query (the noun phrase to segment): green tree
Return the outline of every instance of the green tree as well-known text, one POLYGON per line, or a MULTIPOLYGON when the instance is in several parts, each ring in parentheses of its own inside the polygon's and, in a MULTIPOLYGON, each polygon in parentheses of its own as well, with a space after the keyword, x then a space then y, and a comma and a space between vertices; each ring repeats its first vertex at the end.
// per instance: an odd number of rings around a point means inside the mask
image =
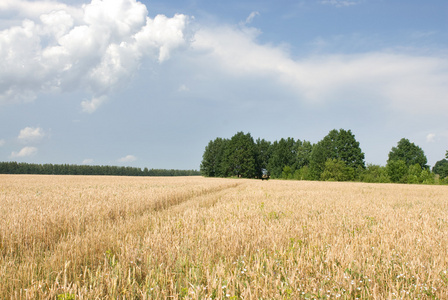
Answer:
POLYGON ((391 161, 396 161, 400 160, 404 161, 407 166, 418 164, 424 169, 428 168, 427 163, 427 159, 425 155, 423 150, 418 146, 410 142, 407 138, 402 138, 398 143, 396 147, 392 147, 391 151, 389 152, 388 163, 391 161))
POLYGON ((313 146, 310 141, 305 141, 301 142, 299 139, 297 142, 297 163, 296 168, 299 169, 304 167, 305 166, 309 166, 310 163, 313 146))
POLYGON ((365 169, 361 172, 360 176, 360 180, 363 182, 376 183, 386 183, 390 181, 388 176, 387 169, 386 167, 378 165, 368 164, 365 169))
POLYGON ((407 177, 409 168, 404 160, 392 160, 388 162, 387 167, 387 172, 391 182, 398 183, 406 183, 407 181, 407 177))
POLYGON ((355 170, 351 167, 347 166, 345 162, 340 159, 328 159, 325 164, 325 168, 321 175, 321 180, 330 181, 349 181, 354 180, 355 174, 355 170))
POLYGON ((255 145, 256 151, 256 166, 257 176, 260 178, 262 174, 262 169, 267 170, 268 166, 268 163, 272 153, 272 146, 271 142, 258 138, 256 141, 255 145))
POLYGON ((354 169, 355 170, 359 168, 365 169, 364 154, 361 150, 359 143, 355 138, 355 137, 350 130, 347 131, 343 129, 338 130, 334 129, 328 133, 325 137, 314 146, 310 158, 310 170, 313 178, 317 180, 321 178, 321 175, 325 168, 325 164, 328 159, 338 159, 346 164, 346 166, 354 169))
POLYGON ((355 138, 354 134, 350 130, 346 131, 347 130, 340 129, 339 134, 337 141, 337 155, 339 159, 345 162, 347 166, 354 169, 361 168, 365 168, 365 164, 364 160, 365 158, 364 154, 361 149, 359 142, 355 138))
POLYGON ((290 166, 285 166, 282 171, 282 178, 285 179, 292 179, 293 173, 292 175, 292 170, 290 166))
POLYGON ((200 167, 200 171, 203 176, 210 177, 222 177, 226 176, 225 171, 224 161, 224 157, 226 146, 228 141, 222 138, 217 138, 214 140, 209 142, 205 149, 200 167))
POLYGON ((258 175, 256 168, 256 150, 255 143, 250 133, 245 134, 242 132, 238 132, 229 140, 225 149, 224 160, 224 167, 226 176, 237 176, 247 178, 253 178, 258 175))
POLYGON ((272 153, 268 163, 268 170, 272 177, 277 178, 281 178, 282 176, 283 168, 288 165, 291 169, 291 173, 295 171, 297 162, 297 144, 294 138, 290 138, 285 139, 283 138, 278 141, 274 141, 272 148, 272 153))
POLYGON ((422 168, 421 167, 419 164, 415 164, 408 167, 407 183, 414 184, 418 184, 422 182, 421 179, 422 168))
POLYGON ((434 184, 435 182, 434 174, 430 172, 429 168, 422 169, 420 165, 416 164, 409 166, 407 181, 407 182, 413 184, 434 184))
POLYGON ((325 162, 329 159, 333 159, 337 158, 337 143, 338 131, 335 129, 328 133, 325 137, 314 146, 311 154, 310 167, 310 171, 313 179, 320 180, 321 175, 325 168, 325 162))
POLYGON ((448 177, 448 160, 446 159, 441 159, 443 160, 437 161, 432 170, 433 172, 433 173, 437 174, 442 178, 448 177))
POLYGON ((313 178, 311 175, 310 170, 308 165, 306 165, 301 168, 295 171, 294 174, 294 179, 299 180, 312 180, 313 178))
POLYGON ((428 169, 425 169, 421 171, 420 178, 420 182, 424 184, 435 184, 435 177, 433 173, 428 169))

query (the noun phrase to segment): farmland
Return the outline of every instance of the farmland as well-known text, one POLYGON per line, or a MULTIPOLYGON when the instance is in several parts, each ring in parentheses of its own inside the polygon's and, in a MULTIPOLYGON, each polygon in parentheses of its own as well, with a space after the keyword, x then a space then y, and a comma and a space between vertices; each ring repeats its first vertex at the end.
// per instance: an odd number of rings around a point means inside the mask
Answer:
POLYGON ((50 298, 69 299, 165 299, 357 299, 448 299, 448 186, 413 185, 234 179, 191 177, 162 178, 158 177, 61 176, 32 175, 0 175, 0 299, 50 298))

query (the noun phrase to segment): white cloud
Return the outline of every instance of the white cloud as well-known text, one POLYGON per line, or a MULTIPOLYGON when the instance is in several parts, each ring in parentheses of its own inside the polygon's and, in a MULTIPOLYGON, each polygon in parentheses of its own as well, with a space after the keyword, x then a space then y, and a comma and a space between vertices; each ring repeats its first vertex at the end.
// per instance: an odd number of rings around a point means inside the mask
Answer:
POLYGON ((95 97, 93 98, 89 101, 85 100, 81 102, 81 106, 83 111, 87 113, 92 113, 97 110, 100 105, 104 103, 107 99, 107 96, 101 96, 99 97, 95 97))
POLYGON ((18 135, 18 140, 25 143, 34 142, 40 141, 46 135, 42 128, 38 127, 34 128, 35 127, 25 127, 24 129, 20 130, 19 137, 18 135))
POLYGON ((94 98, 89 102, 82 102, 83 111, 93 112, 113 90, 125 84, 138 69, 144 58, 150 58, 162 62, 168 59, 173 50, 187 43, 185 34, 188 18, 183 15, 177 15, 171 18, 162 15, 158 15, 152 19, 147 16, 148 12, 145 5, 135 0, 95 0, 80 7, 74 7, 54 1, 40 1, 8 0, 0 4, 0 8, 10 12, 18 12, 25 19, 20 23, 0 31, 0 104, 33 101, 39 93, 78 90, 90 93, 94 98), (34 12, 29 8, 40 7, 34 12))
POLYGON ((332 5, 338 7, 344 7, 356 5, 360 3, 359 1, 355 1, 339 0, 324 0, 320 2, 323 4, 327 4, 332 5))
POLYGON ((133 155, 128 155, 126 156, 119 159, 118 158, 118 162, 133 162, 137 160, 137 158, 133 155))
MULTIPOLYGON (((50 1, 3 0, 0 4, 0 9, 16 13, 23 22, 0 31, 0 104, 32 101, 39 93, 80 90, 89 93, 88 99, 80 103, 83 112, 92 113, 105 103, 115 90, 128 83, 144 61, 152 60, 163 64, 177 49, 185 49, 189 42, 189 18, 184 15, 176 15, 170 18, 160 14, 150 19, 146 6, 135 0, 94 0, 90 3, 77 7, 50 1)), ((335 55, 316 55, 298 59, 292 58, 287 47, 261 44, 256 40, 261 31, 246 26, 259 14, 254 10, 240 27, 201 28, 191 40, 192 51, 187 51, 188 59, 205 68, 225 72, 232 77, 264 77, 292 91, 298 100, 310 103, 322 103, 344 101, 369 101, 398 110, 417 114, 434 113, 448 115, 448 61, 445 57, 413 55, 379 51, 361 54, 335 55)), ((350 6, 363 1, 325 0, 320 3, 338 6, 350 6)), ((178 91, 189 89, 181 86, 178 91)), ((325 40, 318 40, 323 46, 325 40)))
POLYGON ((255 17, 260 15, 261 14, 257 11, 254 11, 250 13, 250 15, 246 18, 245 23, 246 25, 252 23, 252 22, 255 17))
POLYGON ((181 14, 176 14, 173 18, 169 18, 163 15, 158 15, 153 19, 147 18, 145 27, 144 27, 135 35, 136 45, 140 53, 147 54, 153 52, 156 48, 158 51, 158 58, 159 62, 162 62, 169 58, 171 51, 187 43, 187 36, 186 27, 188 23, 188 17, 181 14))
POLYGON ((264 76, 268 79, 275 81, 294 92, 298 100, 310 103, 347 102, 366 101, 396 110, 416 114, 439 114, 448 116, 448 60, 442 57, 432 56, 421 56, 388 52, 373 52, 361 54, 331 55, 315 55, 298 60, 291 58, 287 48, 259 44, 256 40, 258 32, 244 29, 240 30, 229 27, 203 29, 197 32, 192 48, 203 53, 202 59, 206 60, 207 64, 227 72, 232 76, 264 76))
POLYGON ((0 139, 0 147, 4 146, 5 144, 6 143, 4 139, 0 139))
POLYGON ((71 15, 77 16, 81 16, 82 14, 81 8, 77 7, 69 6, 65 4, 54 1, 34 1, 12 0, 2 0, 0 3, 0 11, 10 14, 15 15, 20 18, 33 19, 38 18, 43 14, 62 10, 70 12, 71 15))
POLYGON ((31 147, 27 146, 23 148, 18 152, 12 152, 10 157, 13 158, 17 158, 31 156, 37 153, 38 149, 35 147, 31 147))
POLYGON ((90 159, 91 158, 87 159, 84 159, 82 162, 83 165, 90 165, 94 163, 94 159, 90 159))
POLYGON ((432 133, 431 133, 426 136, 426 140, 429 144, 430 143, 435 141, 436 134, 432 133))

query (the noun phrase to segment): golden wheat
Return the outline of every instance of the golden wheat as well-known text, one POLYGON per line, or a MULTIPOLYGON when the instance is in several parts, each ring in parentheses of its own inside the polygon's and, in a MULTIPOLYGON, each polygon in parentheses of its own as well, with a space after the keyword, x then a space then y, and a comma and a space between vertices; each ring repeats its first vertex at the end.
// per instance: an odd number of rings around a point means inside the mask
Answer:
POLYGON ((448 186, 435 186, 291 181, 263 181, 236 179, 216 179, 196 177, 171 178, 74 176, 19 176, 1 175, 0 180, 0 299, 110 299, 241 299, 448 299, 448 186))

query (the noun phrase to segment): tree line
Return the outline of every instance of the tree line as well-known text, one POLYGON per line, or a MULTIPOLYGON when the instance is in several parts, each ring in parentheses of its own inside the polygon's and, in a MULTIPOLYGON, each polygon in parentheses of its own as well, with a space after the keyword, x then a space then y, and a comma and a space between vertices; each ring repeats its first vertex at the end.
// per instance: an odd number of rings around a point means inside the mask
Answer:
POLYGON ((200 171, 194 170, 159 169, 154 169, 130 167, 107 166, 91 165, 59 164, 38 164, 9 162, 0 162, 0 174, 35 174, 58 175, 100 175, 123 176, 194 176, 201 175, 200 171))
POLYGON ((356 181, 386 183, 403 183, 448 184, 448 150, 445 158, 437 162, 431 171, 427 163, 427 159, 422 149, 405 138, 401 139, 396 146, 391 148, 386 166, 366 164, 364 155, 357 140, 351 130, 333 129, 324 138, 315 144, 308 141, 288 137, 272 142, 259 138, 255 141, 250 133, 238 132, 229 139, 219 137, 209 142, 204 151, 200 168, 201 175, 208 177, 228 177, 261 178, 268 173, 269 178, 306 180, 343 181, 356 181))

